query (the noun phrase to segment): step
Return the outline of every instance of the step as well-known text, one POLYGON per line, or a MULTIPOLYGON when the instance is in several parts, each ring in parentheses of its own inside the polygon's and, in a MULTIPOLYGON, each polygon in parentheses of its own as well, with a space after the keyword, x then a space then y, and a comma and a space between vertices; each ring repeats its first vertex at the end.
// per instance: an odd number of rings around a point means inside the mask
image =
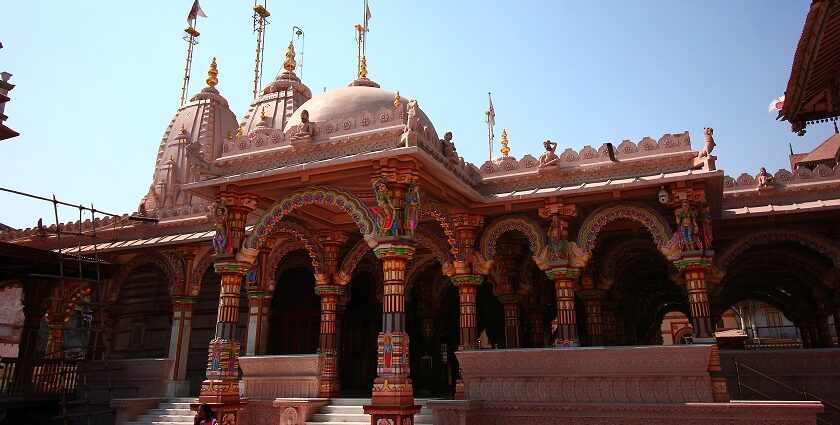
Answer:
POLYGON ((194 416, 195 412, 188 408, 154 408, 146 412, 146 415, 189 415, 194 416))
POLYGON ((154 421, 173 422, 180 422, 186 420, 193 421, 196 415, 153 415, 145 414, 137 417, 137 422, 150 422, 154 421))

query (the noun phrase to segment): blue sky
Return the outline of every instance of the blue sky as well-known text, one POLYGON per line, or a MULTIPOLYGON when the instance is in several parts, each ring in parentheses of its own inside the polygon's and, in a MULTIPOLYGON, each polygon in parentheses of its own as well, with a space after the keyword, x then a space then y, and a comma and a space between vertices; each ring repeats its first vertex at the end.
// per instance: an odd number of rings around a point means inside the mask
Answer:
MULTIPOLYGON (((512 155, 541 154, 543 139, 558 141, 558 150, 652 137, 689 130, 695 150, 702 148, 702 127, 714 126, 719 167, 732 176, 787 167, 788 142, 798 151, 810 150, 833 132, 829 123, 809 126, 807 136, 798 137, 766 110, 771 99, 784 93, 794 52, 810 2, 806 0, 780 0, 671 2, 637 1, 576 2, 556 1, 400 1, 370 0, 371 18, 367 59, 370 78, 408 98, 416 98, 440 134, 452 130, 460 154, 478 166, 488 158, 484 117, 488 92, 492 90, 497 124, 496 151, 502 127, 508 130, 512 155)), ((150 182, 161 135, 178 107, 186 44, 181 38, 191 0, 41 2, 36 9, 31 1, 4 0, 0 26, 0 69, 14 73, 7 125, 21 132, 21 137, 0 142, 0 185, 122 213, 134 211, 150 182)), ((354 26, 362 17, 362 0, 270 1, 267 5, 272 14, 267 34, 264 85, 279 71, 293 24, 306 30, 303 78, 314 94, 349 83, 355 76, 354 26)), ((208 18, 199 18, 200 43, 196 47, 190 95, 201 89, 211 57, 217 57, 221 92, 241 118, 252 98, 254 46, 251 17, 252 2, 245 0, 202 0, 208 18)), ((0 193, 0 222, 17 227, 32 227, 40 216, 52 223, 51 206, 0 193)), ((61 221, 78 219, 78 211, 64 209, 61 221)))

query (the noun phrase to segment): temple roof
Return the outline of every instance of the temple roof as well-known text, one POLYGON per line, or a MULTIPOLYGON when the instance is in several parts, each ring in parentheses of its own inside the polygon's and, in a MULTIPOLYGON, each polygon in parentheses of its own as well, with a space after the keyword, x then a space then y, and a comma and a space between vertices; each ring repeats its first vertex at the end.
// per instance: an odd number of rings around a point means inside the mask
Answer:
POLYGON ((836 160, 836 159, 840 153, 840 133, 835 133, 809 153, 805 154, 805 156, 797 159, 794 163, 794 167, 799 164, 813 162, 831 160, 836 160))

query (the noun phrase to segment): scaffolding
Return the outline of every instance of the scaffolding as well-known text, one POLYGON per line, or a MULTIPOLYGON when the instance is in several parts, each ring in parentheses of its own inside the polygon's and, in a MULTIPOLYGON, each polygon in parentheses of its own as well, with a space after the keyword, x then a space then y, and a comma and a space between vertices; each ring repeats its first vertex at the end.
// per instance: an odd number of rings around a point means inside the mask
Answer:
POLYGON ((5 390, 4 395, 58 397, 61 413, 52 420, 64 424, 79 423, 94 424, 94 417, 105 417, 104 422, 113 422, 114 410, 109 406, 114 391, 134 388, 114 385, 112 373, 118 371, 109 364, 111 341, 110 330, 105 321, 105 310, 108 306, 102 268, 107 263, 99 257, 97 227, 98 215, 116 218, 112 225, 115 231, 128 220, 155 223, 156 219, 133 215, 126 217, 98 210, 93 206, 76 205, 60 201, 55 196, 48 198, 0 187, 0 191, 52 203, 56 226, 45 229, 39 219, 39 234, 44 237, 56 237, 56 246, 61 246, 61 238, 71 236, 77 238, 75 248, 55 250, 58 257, 58 274, 32 273, 30 277, 57 281, 47 300, 50 306, 47 312, 57 316, 48 318, 49 331, 61 337, 58 344, 48 344, 43 360, 19 359, 17 365, 4 369, 4 377, 10 369, 20 373, 22 367, 32 371, 31 383, 19 383, 13 378, 3 379, 3 383, 12 383, 5 390), (71 231, 63 231, 59 218, 59 205, 78 209, 78 225, 71 231), (84 256, 82 250, 83 239, 93 251, 84 256), (90 213, 90 228, 84 231, 84 216, 90 213))

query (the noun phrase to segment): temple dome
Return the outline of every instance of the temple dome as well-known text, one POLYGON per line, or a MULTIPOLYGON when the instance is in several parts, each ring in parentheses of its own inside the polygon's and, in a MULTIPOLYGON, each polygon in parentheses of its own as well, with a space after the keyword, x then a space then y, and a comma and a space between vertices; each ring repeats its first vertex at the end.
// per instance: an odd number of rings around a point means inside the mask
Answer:
MULTIPOLYGON (((302 104, 293 114, 284 128, 284 132, 288 132, 300 123, 300 113, 304 110, 308 111, 310 121, 316 123, 321 130, 325 123, 334 122, 345 128, 349 125, 366 127, 370 124, 370 129, 395 125, 393 118, 404 115, 409 98, 401 98, 399 108, 395 107, 396 92, 369 86, 353 85, 331 90, 316 96, 302 104), (372 119, 364 121, 366 116, 372 119)), ((430 137, 438 138, 431 122, 418 105, 417 111, 422 125, 426 126, 430 137)))

